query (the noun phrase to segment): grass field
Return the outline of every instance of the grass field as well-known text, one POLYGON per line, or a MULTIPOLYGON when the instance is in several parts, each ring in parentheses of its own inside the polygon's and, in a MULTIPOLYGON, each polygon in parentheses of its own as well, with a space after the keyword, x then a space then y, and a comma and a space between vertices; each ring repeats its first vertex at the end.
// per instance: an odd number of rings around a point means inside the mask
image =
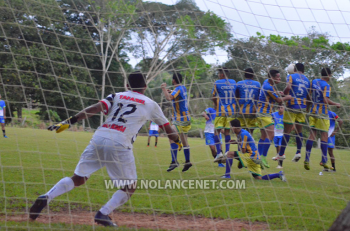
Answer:
MULTIPOLYGON (((294 154, 296 148, 290 146, 287 150, 287 159, 284 164, 284 169, 288 182, 282 182, 278 179, 271 181, 254 181, 245 169, 239 170, 233 167, 232 174, 233 179, 246 180, 246 190, 137 190, 129 202, 119 210, 130 212, 179 214, 188 215, 197 215, 213 218, 226 218, 266 222, 271 230, 287 229, 292 230, 327 230, 350 199, 350 156, 349 150, 336 150, 337 172, 318 175, 322 168, 318 165, 321 155, 319 149, 314 149, 311 158, 311 171, 305 171, 301 162, 295 163, 290 161, 294 154)), ((58 181, 63 177, 72 175, 81 153, 88 143, 93 133, 79 132, 66 132, 58 134, 44 130, 24 128, 7 128, 8 139, 0 138, 0 164, 1 168, 0 177, 0 213, 9 215, 25 213, 37 196, 46 192, 58 181)), ((134 146, 134 151, 139 179, 154 179, 158 180, 175 179, 217 179, 224 173, 224 169, 212 163, 212 158, 208 148, 201 139, 190 139, 191 151, 191 160, 195 165, 187 172, 183 174, 179 168, 170 173, 166 172, 170 159, 168 139, 160 138, 158 148, 146 147, 146 137, 138 136, 134 146)), ((98 209, 111 197, 115 190, 106 190, 103 180, 109 177, 104 169, 95 173, 85 185, 55 199, 50 205, 51 211, 94 211, 98 209)), ((0 226, 35 229, 62 229, 87 230, 90 226, 75 226, 60 224, 44 224, 21 222, 6 222, 0 218, 0 226)), ((263 174, 277 172, 275 162, 270 161, 271 168, 262 172, 263 174)), ((269 154, 269 158, 275 155, 275 150, 272 145, 269 154)), ((182 152, 178 154, 179 162, 185 161, 182 152)))

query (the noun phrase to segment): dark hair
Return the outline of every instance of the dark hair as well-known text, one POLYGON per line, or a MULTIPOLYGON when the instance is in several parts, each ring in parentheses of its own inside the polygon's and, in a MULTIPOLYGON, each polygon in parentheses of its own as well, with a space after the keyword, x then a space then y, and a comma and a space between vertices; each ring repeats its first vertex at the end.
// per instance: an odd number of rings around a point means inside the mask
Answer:
POLYGON ((296 63, 295 66, 295 70, 298 71, 302 71, 300 72, 304 73, 304 65, 301 63, 296 63))
POLYGON ((252 68, 249 68, 245 69, 245 75, 244 73, 245 78, 247 78, 252 79, 254 76, 254 72, 252 68))
POLYGON ((140 90, 146 87, 146 81, 144 76, 141 72, 137 71, 132 73, 128 76, 128 81, 129 87, 133 90, 140 90))
POLYGON ((173 76, 172 80, 173 78, 177 84, 182 83, 183 77, 182 79, 182 75, 180 73, 176 73, 176 71, 173 75, 173 76))
POLYGON ((241 127, 241 124, 239 120, 237 119, 233 119, 235 120, 230 121, 231 127, 241 127))
POLYGON ((229 72, 228 68, 224 67, 220 67, 222 68, 218 68, 219 73, 225 73, 227 76, 229 72))
POLYGON ((281 73, 277 70, 271 69, 273 70, 270 70, 268 74, 268 78, 270 78, 274 77, 279 73, 281 73))
POLYGON ((328 76, 333 73, 331 72, 330 68, 326 67, 328 68, 322 68, 321 72, 321 76, 327 77, 328 76))

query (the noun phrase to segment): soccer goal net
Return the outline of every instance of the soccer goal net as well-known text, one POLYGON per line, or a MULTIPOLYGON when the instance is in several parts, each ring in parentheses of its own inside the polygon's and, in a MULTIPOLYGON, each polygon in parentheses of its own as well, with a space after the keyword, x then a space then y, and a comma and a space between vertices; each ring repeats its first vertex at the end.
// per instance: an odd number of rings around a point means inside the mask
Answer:
POLYGON ((96 224, 95 214, 112 198, 120 198, 112 203, 116 209, 109 214, 113 222, 126 229, 194 230, 327 230, 350 201, 350 36, 350 2, 339 0, 258 1, 254 0, 164 0, 160 1, 122 0, 0 0, 0 121, 4 138, 0 138, 0 228, 24 230, 48 229, 53 230, 77 230, 100 229, 102 223, 96 224), (110 180, 110 172, 102 168, 80 182, 81 186, 58 182, 70 182, 81 156, 97 128, 103 124, 107 116, 100 113, 78 122, 62 133, 49 132, 46 127, 59 123, 112 94, 127 91, 129 87, 128 76, 135 71, 143 72, 147 85, 144 94, 157 103, 171 123, 187 138, 175 161, 174 144, 170 144, 165 132, 149 120, 141 127, 132 149, 137 172, 138 188, 129 200, 116 193, 120 185, 110 180), (55 190, 65 192, 52 198, 35 221, 29 219, 30 210, 37 198, 55 190), (247 133, 230 131, 230 121, 237 117, 247 133), (259 162, 245 157, 253 152, 260 153, 262 169, 259 162), (302 104, 312 105, 311 110, 290 108, 302 104), (241 106, 249 99, 251 103, 243 113, 241 106), (214 162, 221 152, 226 157, 214 162), (240 144, 228 144, 230 140, 238 140, 240 144), (174 78, 179 73, 182 77, 182 82, 174 78), (251 91, 252 80, 257 92, 251 91), (284 148, 283 159, 278 148, 284 148), (300 154, 300 160, 292 159, 300 154), (328 161, 324 161, 326 152, 328 161))

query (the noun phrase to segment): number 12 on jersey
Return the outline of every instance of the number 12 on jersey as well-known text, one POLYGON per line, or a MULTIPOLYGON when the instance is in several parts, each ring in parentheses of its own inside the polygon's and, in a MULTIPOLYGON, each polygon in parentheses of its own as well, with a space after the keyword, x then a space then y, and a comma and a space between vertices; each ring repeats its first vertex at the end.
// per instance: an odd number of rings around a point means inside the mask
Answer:
MULTIPOLYGON (((132 109, 130 110, 125 112, 120 115, 117 121, 119 122, 126 123, 127 121, 127 120, 123 118, 126 114, 127 115, 134 113, 137 109, 136 105, 133 104, 129 104, 125 107, 129 107, 132 109)), ((112 118, 112 121, 114 121, 117 117, 120 111, 123 108, 123 104, 122 103, 118 103, 117 105, 118 107, 112 118)))

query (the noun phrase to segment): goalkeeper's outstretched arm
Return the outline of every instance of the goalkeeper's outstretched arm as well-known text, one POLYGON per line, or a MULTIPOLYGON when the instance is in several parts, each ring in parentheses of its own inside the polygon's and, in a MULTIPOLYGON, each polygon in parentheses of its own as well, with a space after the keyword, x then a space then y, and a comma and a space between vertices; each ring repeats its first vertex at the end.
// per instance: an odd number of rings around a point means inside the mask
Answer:
POLYGON ((47 128, 51 131, 56 130, 56 133, 59 133, 69 128, 70 128, 70 126, 81 120, 88 118, 96 114, 105 110, 106 110, 105 106, 103 103, 99 102, 84 109, 80 112, 73 116, 57 124, 52 125, 47 128))
POLYGON ((84 109, 75 115, 74 117, 76 117, 78 121, 89 118, 90 117, 105 110, 106 110, 105 105, 103 103, 99 102, 97 103, 92 105, 84 109))

